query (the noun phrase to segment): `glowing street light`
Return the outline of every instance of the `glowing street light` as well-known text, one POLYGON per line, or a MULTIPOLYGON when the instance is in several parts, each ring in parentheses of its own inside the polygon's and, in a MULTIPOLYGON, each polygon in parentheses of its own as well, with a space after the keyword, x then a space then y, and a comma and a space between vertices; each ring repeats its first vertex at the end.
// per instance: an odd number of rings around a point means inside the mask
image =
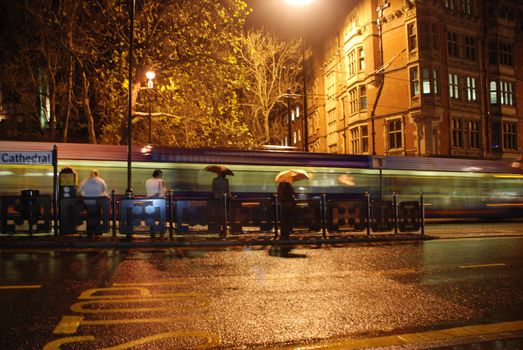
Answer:
MULTIPOLYGON (((307 98, 306 75, 306 64, 305 60, 306 56, 305 37, 305 22, 303 19, 302 45, 302 62, 303 84, 303 112, 304 118, 303 123, 304 131, 303 129, 304 147, 304 151, 308 153, 308 115, 307 98)), ((304 8, 314 2, 314 0, 283 0, 287 5, 293 7, 299 7, 304 8)))
POLYGON ((145 75, 148 80, 148 88, 151 89, 153 88, 153 79, 154 79, 156 75, 154 71, 147 71, 145 75))

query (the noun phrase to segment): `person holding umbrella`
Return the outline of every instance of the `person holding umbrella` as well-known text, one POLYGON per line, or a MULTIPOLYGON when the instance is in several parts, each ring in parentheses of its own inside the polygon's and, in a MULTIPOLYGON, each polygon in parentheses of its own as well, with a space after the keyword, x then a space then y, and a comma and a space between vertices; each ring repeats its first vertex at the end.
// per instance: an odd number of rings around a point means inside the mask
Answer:
POLYGON ((225 233, 225 207, 227 206, 228 200, 231 196, 230 188, 228 178, 227 180, 226 175, 234 176, 234 173, 229 169, 224 166, 220 165, 212 165, 206 167, 205 170, 216 173, 216 177, 212 180, 212 191, 215 204, 215 207, 218 212, 216 216, 218 222, 219 230, 222 235, 225 233))
POLYGON ((303 170, 287 170, 281 172, 275 177, 275 181, 278 182, 277 191, 280 209, 281 238, 284 239, 288 239, 292 229, 291 218, 295 210, 296 204, 295 198, 296 194, 294 187, 291 184, 292 182, 304 179, 309 179, 311 178, 309 174, 303 170))

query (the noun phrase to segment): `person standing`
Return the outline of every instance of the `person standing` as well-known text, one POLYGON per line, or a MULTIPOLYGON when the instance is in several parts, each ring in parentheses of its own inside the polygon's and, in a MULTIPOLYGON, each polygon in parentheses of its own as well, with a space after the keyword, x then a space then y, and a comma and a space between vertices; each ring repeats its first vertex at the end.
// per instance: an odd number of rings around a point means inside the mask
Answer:
POLYGON ((213 197, 216 199, 223 199, 223 195, 225 194, 229 197, 231 196, 230 191, 229 182, 224 173, 218 173, 216 177, 213 179, 212 183, 212 187, 213 197))
POLYGON ((212 184, 212 191, 215 204, 214 209, 216 212, 215 216, 217 221, 218 228, 221 236, 224 236, 226 231, 225 216, 225 209, 227 205, 229 199, 231 195, 230 190, 229 182, 224 173, 217 173, 217 176, 213 179, 212 184), (227 196, 224 198, 225 193, 227 196))
POLYGON ((287 182, 279 182, 277 189, 278 198, 280 206, 281 239, 287 239, 292 231, 291 218, 293 214, 295 206, 295 198, 296 192, 291 183, 287 182))
POLYGON ((163 173, 161 169, 157 169, 152 172, 152 177, 146 180, 145 184, 146 192, 146 196, 152 198, 165 198, 166 194, 167 194, 168 190, 163 179, 162 180, 163 173))

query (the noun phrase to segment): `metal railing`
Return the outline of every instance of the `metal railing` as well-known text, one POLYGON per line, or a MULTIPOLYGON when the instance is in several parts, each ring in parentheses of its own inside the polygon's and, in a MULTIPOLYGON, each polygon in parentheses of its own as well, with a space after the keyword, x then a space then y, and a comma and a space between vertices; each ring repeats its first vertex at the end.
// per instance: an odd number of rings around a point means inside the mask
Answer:
MULTIPOLYGON (((111 197, 65 198, 59 200, 58 211, 58 235, 64 235, 82 233, 89 235, 99 235, 111 232, 113 239, 123 234, 129 238, 134 234, 142 233, 163 237, 167 232, 170 239, 176 235, 187 236, 203 233, 208 234, 217 234, 221 237, 250 233, 272 237, 279 237, 282 219, 277 195, 272 193, 245 198, 237 197, 218 199, 203 197, 175 197, 171 191, 167 198, 127 198, 123 196, 116 196, 113 189, 111 197)), ((366 232, 366 234, 388 232, 396 234, 401 233, 424 233, 424 218, 423 193, 418 201, 398 201, 398 195, 392 194, 392 200, 373 200, 368 193, 364 196, 338 195, 323 194, 310 195, 307 199, 296 200, 287 220, 295 233, 302 235, 321 233, 323 239, 333 234, 356 233, 366 232)), ((53 215, 51 208, 51 196, 39 195, 35 191, 24 193, 20 196, 2 196, 0 201, 1 225, 1 233, 23 232, 31 234, 35 232, 50 232, 53 215)))

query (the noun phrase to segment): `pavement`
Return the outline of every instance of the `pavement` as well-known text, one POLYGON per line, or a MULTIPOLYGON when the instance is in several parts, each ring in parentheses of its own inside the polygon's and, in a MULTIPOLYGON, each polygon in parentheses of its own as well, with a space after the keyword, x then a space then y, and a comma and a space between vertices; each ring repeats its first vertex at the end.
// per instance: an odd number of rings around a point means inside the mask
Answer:
POLYGON ((29 235, 25 234, 0 234, 0 248, 80 248, 135 249, 140 248, 199 247, 254 246, 291 245, 331 245, 355 243, 386 242, 417 241, 440 239, 450 239, 523 236, 523 222, 512 223, 439 223, 426 225, 424 232, 404 233, 381 233, 349 232, 332 234, 326 233, 325 238, 322 232, 295 231, 288 239, 283 240, 275 237, 273 233, 253 232, 246 232, 239 234, 229 234, 225 237, 201 231, 169 235, 168 231, 164 234, 152 236, 147 232, 136 233, 129 237, 122 235, 112 236, 109 232, 99 236, 88 237, 84 234, 76 234, 60 236, 55 236, 52 232, 29 235))

